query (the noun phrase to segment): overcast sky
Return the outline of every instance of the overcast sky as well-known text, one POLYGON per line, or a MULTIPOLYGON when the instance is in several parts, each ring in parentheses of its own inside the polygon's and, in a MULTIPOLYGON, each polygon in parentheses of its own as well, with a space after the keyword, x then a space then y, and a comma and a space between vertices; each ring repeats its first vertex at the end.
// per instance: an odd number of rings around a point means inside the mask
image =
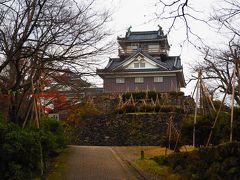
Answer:
MULTIPOLYGON (((170 25, 170 21, 162 21, 156 18, 155 13, 160 11, 156 5, 157 0, 97 0, 102 8, 112 9, 113 12, 112 21, 109 25, 113 32, 113 38, 115 39, 119 36, 124 36, 126 31, 129 26, 132 26, 132 31, 158 30, 158 25, 162 25, 164 32, 167 32, 170 25)), ((176 27, 176 28, 171 31, 168 36, 169 43, 171 46, 170 55, 179 55, 181 56, 186 82, 191 76, 191 69, 189 68, 189 64, 193 65, 192 64, 198 61, 201 61, 202 57, 198 51, 191 45, 187 42, 183 43, 186 38, 185 33, 185 29, 184 25, 179 22, 176 27)), ((204 41, 210 44, 216 45, 220 40, 217 36, 217 34, 206 25, 200 22, 196 21, 190 21, 190 24, 192 31, 202 37, 204 41)), ((194 14, 198 17, 208 19, 211 9, 214 4, 215 0, 191 0, 189 5, 195 8, 200 12, 194 14)), ((185 90, 185 94, 191 94, 194 84, 195 83, 190 83, 185 90)), ((191 37, 191 41, 197 45, 199 44, 195 37, 191 37)), ((106 65, 108 59, 104 62, 103 67, 106 65)), ((96 84, 101 84, 101 80, 96 84)), ((117 56, 117 50, 116 54, 111 56, 117 56)))

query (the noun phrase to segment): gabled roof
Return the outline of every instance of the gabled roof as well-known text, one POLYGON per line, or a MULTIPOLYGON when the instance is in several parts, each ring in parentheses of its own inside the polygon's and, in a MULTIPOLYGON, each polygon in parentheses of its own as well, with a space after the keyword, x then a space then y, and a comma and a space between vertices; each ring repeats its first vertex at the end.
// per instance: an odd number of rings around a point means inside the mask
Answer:
MULTIPOLYGON (((130 56, 124 59, 122 58, 110 58, 108 64, 105 68, 106 69, 101 69, 104 71, 120 71, 118 70, 125 71, 133 71, 128 69, 124 70, 125 68, 126 67, 122 66, 135 57, 136 57, 139 55, 143 56, 147 58, 153 62, 157 64, 158 68, 154 70, 165 71, 170 71, 182 69, 181 62, 181 60, 179 56, 167 56, 157 57, 153 57, 148 54, 143 52, 144 51, 137 51, 137 52, 130 56)), ((139 71, 144 70, 142 69, 137 70, 139 71)), ((149 68, 148 70, 150 70, 149 68)))
POLYGON ((123 38, 118 37, 118 40, 153 40, 166 39, 167 37, 167 36, 162 34, 158 31, 142 31, 130 32, 131 31, 127 32, 125 37, 123 38))
POLYGON ((153 62, 157 64, 157 66, 158 66, 164 69, 169 70, 169 68, 167 64, 161 61, 158 61, 153 57, 147 54, 142 51, 137 51, 137 52, 130 56, 120 63, 114 68, 113 69, 113 70, 123 68, 124 64, 131 60, 131 59, 135 59, 133 58, 139 56, 137 55, 142 55, 143 57, 147 57, 149 59, 153 62))
POLYGON ((55 74, 51 75, 52 81, 53 81, 51 85, 51 89, 56 89, 60 90, 63 87, 68 87, 72 90, 82 90, 83 88, 90 87, 91 85, 91 84, 81 78, 81 75, 71 72, 67 72, 69 73, 59 74, 55 74))

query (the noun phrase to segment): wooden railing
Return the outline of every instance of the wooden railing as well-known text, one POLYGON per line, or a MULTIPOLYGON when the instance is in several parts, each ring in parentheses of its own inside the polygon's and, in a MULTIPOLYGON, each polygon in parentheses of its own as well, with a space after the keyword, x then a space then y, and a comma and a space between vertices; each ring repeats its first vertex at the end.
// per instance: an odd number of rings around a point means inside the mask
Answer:
MULTIPOLYGON (((155 48, 145 48, 141 50, 144 50, 142 51, 150 54, 155 54, 153 55, 160 54, 167 54, 168 52, 169 51, 165 49, 155 48)), ((138 49, 131 49, 125 48, 127 49, 119 49, 119 53, 120 57, 122 55, 130 55, 138 51, 136 50, 138 49)))

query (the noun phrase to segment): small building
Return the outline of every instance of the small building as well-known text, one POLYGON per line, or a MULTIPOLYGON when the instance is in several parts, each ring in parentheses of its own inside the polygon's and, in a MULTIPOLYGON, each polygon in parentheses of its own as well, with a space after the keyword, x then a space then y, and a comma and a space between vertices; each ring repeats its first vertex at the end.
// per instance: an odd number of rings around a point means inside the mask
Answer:
POLYGON ((81 75, 75 73, 70 71, 71 70, 66 70, 66 72, 62 74, 55 74, 51 76, 51 83, 49 87, 48 91, 56 91, 60 93, 62 95, 66 96, 67 100, 73 100, 71 101, 79 100, 79 98, 85 95, 85 90, 86 88, 90 88, 91 84, 86 81, 82 79, 81 75))
POLYGON ((110 58, 107 66, 103 69, 97 69, 97 74, 103 79, 103 83, 104 93, 124 92, 145 91, 149 90, 150 91, 164 92, 179 91, 181 87, 185 87, 185 82, 183 72, 183 68, 181 64, 180 56, 169 56, 170 47, 168 43, 167 36, 163 32, 160 26, 158 31, 148 31, 132 32, 130 27, 123 38, 119 37, 117 39, 119 45, 119 49, 118 58, 110 58))
POLYGON ((46 113, 49 113, 49 117, 51 117, 60 120, 66 119, 68 114, 76 104, 78 104, 82 102, 82 98, 86 96, 86 89, 90 88, 91 84, 86 81, 82 79, 81 75, 75 73, 70 71, 71 70, 67 70, 66 69, 64 73, 58 73, 52 74, 50 78, 48 80, 47 84, 44 88, 44 92, 41 93, 41 98, 42 106, 43 106, 46 113))

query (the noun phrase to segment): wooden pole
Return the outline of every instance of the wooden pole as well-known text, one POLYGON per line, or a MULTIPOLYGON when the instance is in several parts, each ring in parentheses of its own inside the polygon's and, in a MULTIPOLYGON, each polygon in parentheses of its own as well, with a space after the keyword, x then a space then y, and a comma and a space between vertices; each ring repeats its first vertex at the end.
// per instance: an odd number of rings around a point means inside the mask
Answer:
MULTIPOLYGON (((40 127, 39 118, 37 104, 37 99, 35 95, 35 91, 34 87, 33 78, 34 77, 33 75, 31 79, 32 91, 33 105, 32 112, 33 110, 32 115, 35 111, 35 117, 36 123, 38 130, 40 127)), ((41 176, 43 176, 44 172, 44 162, 43 155, 43 151, 42 147, 41 142, 39 142, 40 156, 40 164, 41 176)))
MULTIPOLYGON (((214 127, 215 129, 216 123, 217 121, 222 108, 223 103, 225 100, 227 94, 227 90, 223 98, 223 99, 219 108, 216 116, 213 124, 211 128, 211 131, 210 131, 206 146, 210 146, 209 145, 213 132, 214 127)), ((228 88, 227 89, 228 91, 228 88)))
MULTIPOLYGON (((169 126, 170 128, 169 123, 170 122, 166 123, 167 125, 167 127, 166 138, 169 133, 169 126)), ((168 147, 166 142, 165 155, 167 155, 168 147)))
POLYGON ((198 79, 196 87, 196 102, 195 109, 194 118, 193 133, 193 147, 195 147, 196 143, 196 123, 197 115, 198 105, 199 95, 200 83, 200 79, 199 81, 200 77, 200 69, 198 72, 198 79))
POLYGON ((216 116, 212 127, 208 138, 206 146, 209 146, 210 141, 213 133, 213 129, 215 128, 218 118, 224 102, 228 91, 229 89, 229 87, 234 75, 234 71, 233 74, 232 73, 231 78, 226 88, 226 91, 222 101, 219 108, 216 116))
POLYGON ((170 116, 170 117, 167 124, 168 125, 167 128, 168 144, 167 146, 166 144, 165 155, 167 155, 168 149, 172 148, 171 147, 170 145, 171 139, 171 122, 172 116, 170 116))
POLYGON ((26 115, 23 123, 22 128, 25 128, 27 121, 29 117, 31 111, 33 111, 32 106, 32 102, 30 102, 30 104, 28 106, 27 114, 26 115))
POLYGON ((210 94, 207 88, 203 82, 202 84, 203 88, 206 94, 204 95, 207 96, 208 100, 209 100, 210 104, 212 107, 215 113, 216 111, 216 109, 210 96, 210 94))
POLYGON ((169 131, 168 144, 168 149, 171 149, 171 142, 172 130, 172 126, 171 128, 172 124, 172 115, 169 120, 169 131))
POLYGON ((193 98, 194 95, 196 91, 199 80, 198 78, 195 88, 194 86, 194 90, 191 96, 193 98))
POLYGON ((180 138, 180 134, 182 133, 178 132, 177 128, 172 124, 172 127, 175 132, 175 133, 177 137, 174 149, 174 152, 178 152, 179 151, 178 147, 178 143, 180 138))
POLYGON ((199 109, 201 113, 202 111, 202 115, 205 115, 204 102, 203 94, 204 94, 203 90, 202 81, 202 71, 200 68, 199 73, 200 73, 199 78, 200 79, 199 84, 199 109))
MULTIPOLYGON (((39 117, 38 112, 39 114, 37 106, 37 100, 36 95, 34 91, 33 89, 33 96, 32 94, 33 98, 33 112, 35 112, 35 119, 38 130, 40 128, 39 117)), ((33 87, 33 82, 32 85, 33 87)))
POLYGON ((234 108, 234 102, 235 92, 235 88, 236 72, 236 63, 234 69, 233 73, 232 88, 232 94, 231 109, 231 114, 230 129, 230 137, 229 141, 232 142, 233 140, 233 124, 234 108))

